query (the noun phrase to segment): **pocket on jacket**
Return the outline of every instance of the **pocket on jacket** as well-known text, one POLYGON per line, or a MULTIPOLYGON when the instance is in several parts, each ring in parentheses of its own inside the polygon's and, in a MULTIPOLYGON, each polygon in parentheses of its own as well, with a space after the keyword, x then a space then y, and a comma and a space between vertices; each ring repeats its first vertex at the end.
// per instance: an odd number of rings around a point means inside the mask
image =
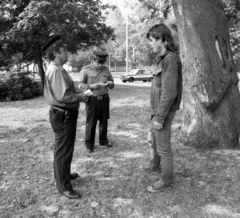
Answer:
POLYGON ((88 79, 88 84, 93 84, 97 82, 97 77, 95 76, 89 76, 88 79))
POLYGON ((100 77, 100 82, 106 83, 108 80, 108 74, 102 74, 100 77))
POLYGON ((161 80, 161 76, 160 73, 154 77, 154 85, 158 86, 157 87, 161 86, 162 82, 161 80))

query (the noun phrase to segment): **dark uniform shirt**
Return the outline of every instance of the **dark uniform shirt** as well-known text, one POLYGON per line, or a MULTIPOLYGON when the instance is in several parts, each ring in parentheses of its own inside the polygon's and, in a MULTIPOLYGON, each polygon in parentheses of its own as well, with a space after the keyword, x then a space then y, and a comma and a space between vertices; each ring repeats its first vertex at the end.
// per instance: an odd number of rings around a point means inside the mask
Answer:
POLYGON ((65 108, 70 109, 77 110, 79 107, 79 103, 80 101, 84 101, 85 97, 81 92, 81 94, 77 94, 75 89, 74 82, 68 73, 59 65, 55 62, 51 61, 47 69, 45 77, 44 91, 44 95, 49 105, 65 108))
MULTIPOLYGON (((93 87, 88 87, 92 84, 95 84, 100 82, 105 83, 107 83, 107 81, 111 81, 114 82, 112 75, 111 74, 108 68, 109 67, 104 66, 99 70, 97 70, 92 64, 82 68, 80 75, 79 86, 80 90, 84 91, 87 89, 91 89, 92 93, 93 91, 93 96, 99 96, 108 93, 108 88, 106 87, 104 87, 96 89, 93 87)), ((114 88, 114 83, 109 87, 110 89, 114 88)))

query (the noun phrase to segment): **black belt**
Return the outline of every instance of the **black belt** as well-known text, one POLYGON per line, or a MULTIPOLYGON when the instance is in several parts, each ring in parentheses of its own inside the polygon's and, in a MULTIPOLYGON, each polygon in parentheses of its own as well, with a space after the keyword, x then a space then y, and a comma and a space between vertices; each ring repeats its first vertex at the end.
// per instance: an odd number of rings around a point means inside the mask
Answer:
POLYGON ((52 106, 51 104, 50 108, 52 109, 56 109, 57 110, 65 113, 67 110, 66 108, 61 108, 56 106, 52 106))
POLYGON ((99 96, 92 96, 90 97, 94 98, 98 100, 102 100, 109 97, 107 92, 106 94, 99 96))

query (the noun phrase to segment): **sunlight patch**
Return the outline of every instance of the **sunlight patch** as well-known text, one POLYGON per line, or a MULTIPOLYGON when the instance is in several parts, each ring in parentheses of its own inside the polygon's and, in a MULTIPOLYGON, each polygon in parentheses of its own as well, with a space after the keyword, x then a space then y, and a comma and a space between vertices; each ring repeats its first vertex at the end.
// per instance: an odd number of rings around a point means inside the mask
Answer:
POLYGON ((212 153, 218 154, 227 155, 240 155, 240 151, 238 150, 217 150, 212 153))
POLYGON ((113 207, 119 207, 124 206, 128 204, 128 205, 132 204, 133 200, 134 199, 120 198, 116 198, 113 203, 113 207))
POLYGON ((129 127, 141 128, 141 125, 137 123, 131 123, 133 124, 128 124, 128 128, 129 127))
POLYGON ((136 134, 135 134, 130 131, 121 131, 119 130, 115 132, 111 131, 111 133, 112 135, 121 136, 132 138, 137 138, 140 136, 136 134))
POLYGON ((148 101, 144 101, 139 99, 135 100, 137 99, 134 97, 130 97, 132 98, 127 98, 115 100, 114 102, 111 102, 111 108, 119 107, 130 106, 130 105, 132 106, 145 107, 147 104, 147 106, 149 105, 148 101))
POLYGON ((128 151, 129 152, 122 152, 118 153, 118 155, 123 157, 126 158, 134 158, 141 157, 145 156, 141 153, 132 152, 128 151))
POLYGON ((203 211, 209 214, 225 215, 227 215, 227 216, 235 218, 236 216, 236 218, 240 217, 240 213, 234 213, 223 207, 218 205, 213 205, 214 204, 210 205, 207 205, 204 209, 203 207, 203 211))
POLYGON ((106 176, 99 178, 98 178, 95 180, 102 181, 110 181, 118 179, 117 178, 112 176, 106 175, 106 176))
POLYGON ((50 206, 42 206, 42 210, 46 211, 51 214, 53 214, 59 211, 59 208, 56 206, 52 205, 50 206))

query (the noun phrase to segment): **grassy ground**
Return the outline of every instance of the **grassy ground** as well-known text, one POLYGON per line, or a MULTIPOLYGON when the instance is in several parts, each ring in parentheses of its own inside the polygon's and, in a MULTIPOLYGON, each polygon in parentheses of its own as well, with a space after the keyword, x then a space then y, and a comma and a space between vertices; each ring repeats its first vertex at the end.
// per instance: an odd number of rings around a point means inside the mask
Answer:
MULTIPOLYGON (((151 194, 146 191, 146 186, 159 179, 159 175, 143 173, 140 169, 141 165, 148 163, 149 157, 148 146, 146 142, 146 138, 150 123, 148 119, 149 105, 149 88, 134 87, 119 85, 111 93, 111 117, 109 125, 109 137, 114 144, 112 149, 100 147, 96 142, 96 151, 90 155, 86 153, 84 145, 85 111, 82 103, 78 123, 77 136, 72 167, 72 171, 77 171, 81 177, 73 181, 73 186, 82 194, 82 198, 78 200, 70 200, 60 196, 56 190, 53 175, 53 136, 48 119, 48 107, 43 97, 32 100, 18 102, 0 103, 0 218, 6 218, 10 217, 17 218, 46 218, 53 217, 76 218, 98 218, 103 217, 116 218, 120 217, 133 218, 188 218, 240 217, 240 151, 222 150, 200 151, 182 144, 178 142, 178 130, 174 129, 172 143, 175 166, 175 181, 173 189, 161 194, 151 194)), ((181 110, 174 121, 174 125, 181 123, 181 110)))

